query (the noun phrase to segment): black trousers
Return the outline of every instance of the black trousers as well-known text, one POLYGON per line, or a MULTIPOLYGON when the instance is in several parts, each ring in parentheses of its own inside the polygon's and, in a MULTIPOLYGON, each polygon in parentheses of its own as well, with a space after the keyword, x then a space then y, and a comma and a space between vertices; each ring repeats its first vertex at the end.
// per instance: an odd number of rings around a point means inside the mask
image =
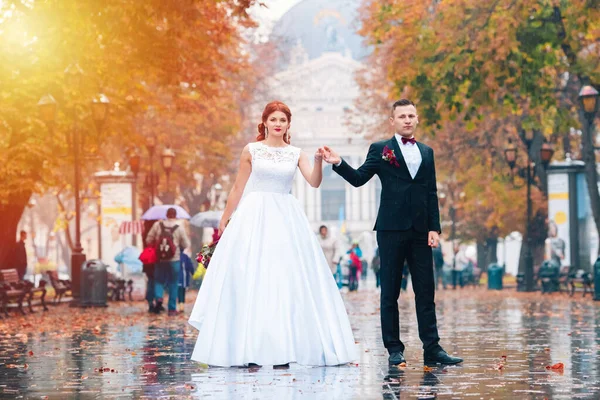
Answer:
POLYGON ((434 274, 432 251, 427 242, 428 234, 411 230, 405 231, 377 231, 377 238, 381 260, 380 278, 381 282, 381 322, 383 342, 388 352, 404 351, 405 346, 400 339, 398 300, 401 286, 403 266, 406 259, 410 271, 415 298, 419 335, 425 351, 437 350, 439 346, 439 337, 437 327, 434 298, 435 293, 434 274))

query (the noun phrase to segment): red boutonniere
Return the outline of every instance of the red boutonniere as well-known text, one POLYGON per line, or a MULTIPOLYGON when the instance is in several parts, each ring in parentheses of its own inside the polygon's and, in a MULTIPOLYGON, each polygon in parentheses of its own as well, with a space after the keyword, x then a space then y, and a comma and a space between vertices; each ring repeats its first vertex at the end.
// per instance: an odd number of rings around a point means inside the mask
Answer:
POLYGON ((399 164, 395 155, 394 150, 391 149, 386 146, 385 146, 382 153, 382 159, 388 162, 396 167, 399 167, 399 164))

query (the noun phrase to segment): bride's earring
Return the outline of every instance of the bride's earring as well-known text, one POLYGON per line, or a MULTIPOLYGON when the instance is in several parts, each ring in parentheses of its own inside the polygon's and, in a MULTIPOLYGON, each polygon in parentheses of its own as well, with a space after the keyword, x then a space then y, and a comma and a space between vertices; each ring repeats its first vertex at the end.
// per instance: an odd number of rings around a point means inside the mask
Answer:
POLYGON ((268 136, 268 130, 265 126, 265 138, 269 137, 268 136))

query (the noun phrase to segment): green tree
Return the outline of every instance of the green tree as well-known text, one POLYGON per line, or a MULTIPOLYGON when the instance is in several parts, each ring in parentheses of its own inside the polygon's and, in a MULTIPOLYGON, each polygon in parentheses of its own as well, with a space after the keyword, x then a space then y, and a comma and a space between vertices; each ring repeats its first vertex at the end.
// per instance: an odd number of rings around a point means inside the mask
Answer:
MULTIPOLYGON (((361 109, 376 108, 382 101, 404 96, 412 98, 418 103, 420 113, 435 148, 448 149, 447 136, 443 132, 453 129, 451 134, 460 136, 465 150, 456 156, 465 160, 462 168, 446 170, 446 174, 462 182, 472 182, 488 191, 496 185, 501 185, 485 196, 496 196, 497 200, 507 202, 495 204, 474 221, 482 227, 490 225, 490 221, 510 221, 512 215, 523 210, 511 197, 501 196, 501 192, 513 192, 506 168, 495 168, 485 180, 473 167, 478 157, 487 152, 497 158, 496 165, 502 162, 502 147, 508 137, 518 140, 518 133, 524 130, 534 131, 534 138, 530 156, 536 163, 537 189, 534 193, 537 211, 532 232, 539 247, 543 236, 545 175, 538 153, 544 140, 556 141, 558 135, 577 123, 577 89, 585 82, 597 82, 600 77, 599 49, 597 45, 600 10, 596 3, 583 0, 569 1, 539 1, 535 0, 479 2, 471 0, 433 0, 428 7, 413 1, 393 2, 378 0, 364 4, 361 32, 375 49, 370 64, 376 67, 362 77, 365 94, 361 109), (462 125, 458 128, 453 124, 457 121, 462 125)), ((597 182, 593 151, 590 146, 584 146, 588 180, 597 228, 600 230, 600 200, 593 182, 597 182)), ((481 200, 482 192, 466 198, 472 210, 483 205, 471 204, 481 200)), ((524 220, 512 220, 521 227, 524 220)), ((588 139, 592 133, 584 133, 588 139)))

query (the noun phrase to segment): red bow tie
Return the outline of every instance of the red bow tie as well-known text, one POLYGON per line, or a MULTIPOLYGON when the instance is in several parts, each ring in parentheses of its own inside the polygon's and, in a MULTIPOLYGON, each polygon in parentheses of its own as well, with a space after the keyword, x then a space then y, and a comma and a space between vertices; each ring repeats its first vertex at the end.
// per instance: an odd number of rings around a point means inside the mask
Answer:
POLYGON ((402 137, 401 140, 403 144, 412 143, 412 144, 416 144, 416 141, 414 137, 412 138, 406 139, 408 138, 402 137))

